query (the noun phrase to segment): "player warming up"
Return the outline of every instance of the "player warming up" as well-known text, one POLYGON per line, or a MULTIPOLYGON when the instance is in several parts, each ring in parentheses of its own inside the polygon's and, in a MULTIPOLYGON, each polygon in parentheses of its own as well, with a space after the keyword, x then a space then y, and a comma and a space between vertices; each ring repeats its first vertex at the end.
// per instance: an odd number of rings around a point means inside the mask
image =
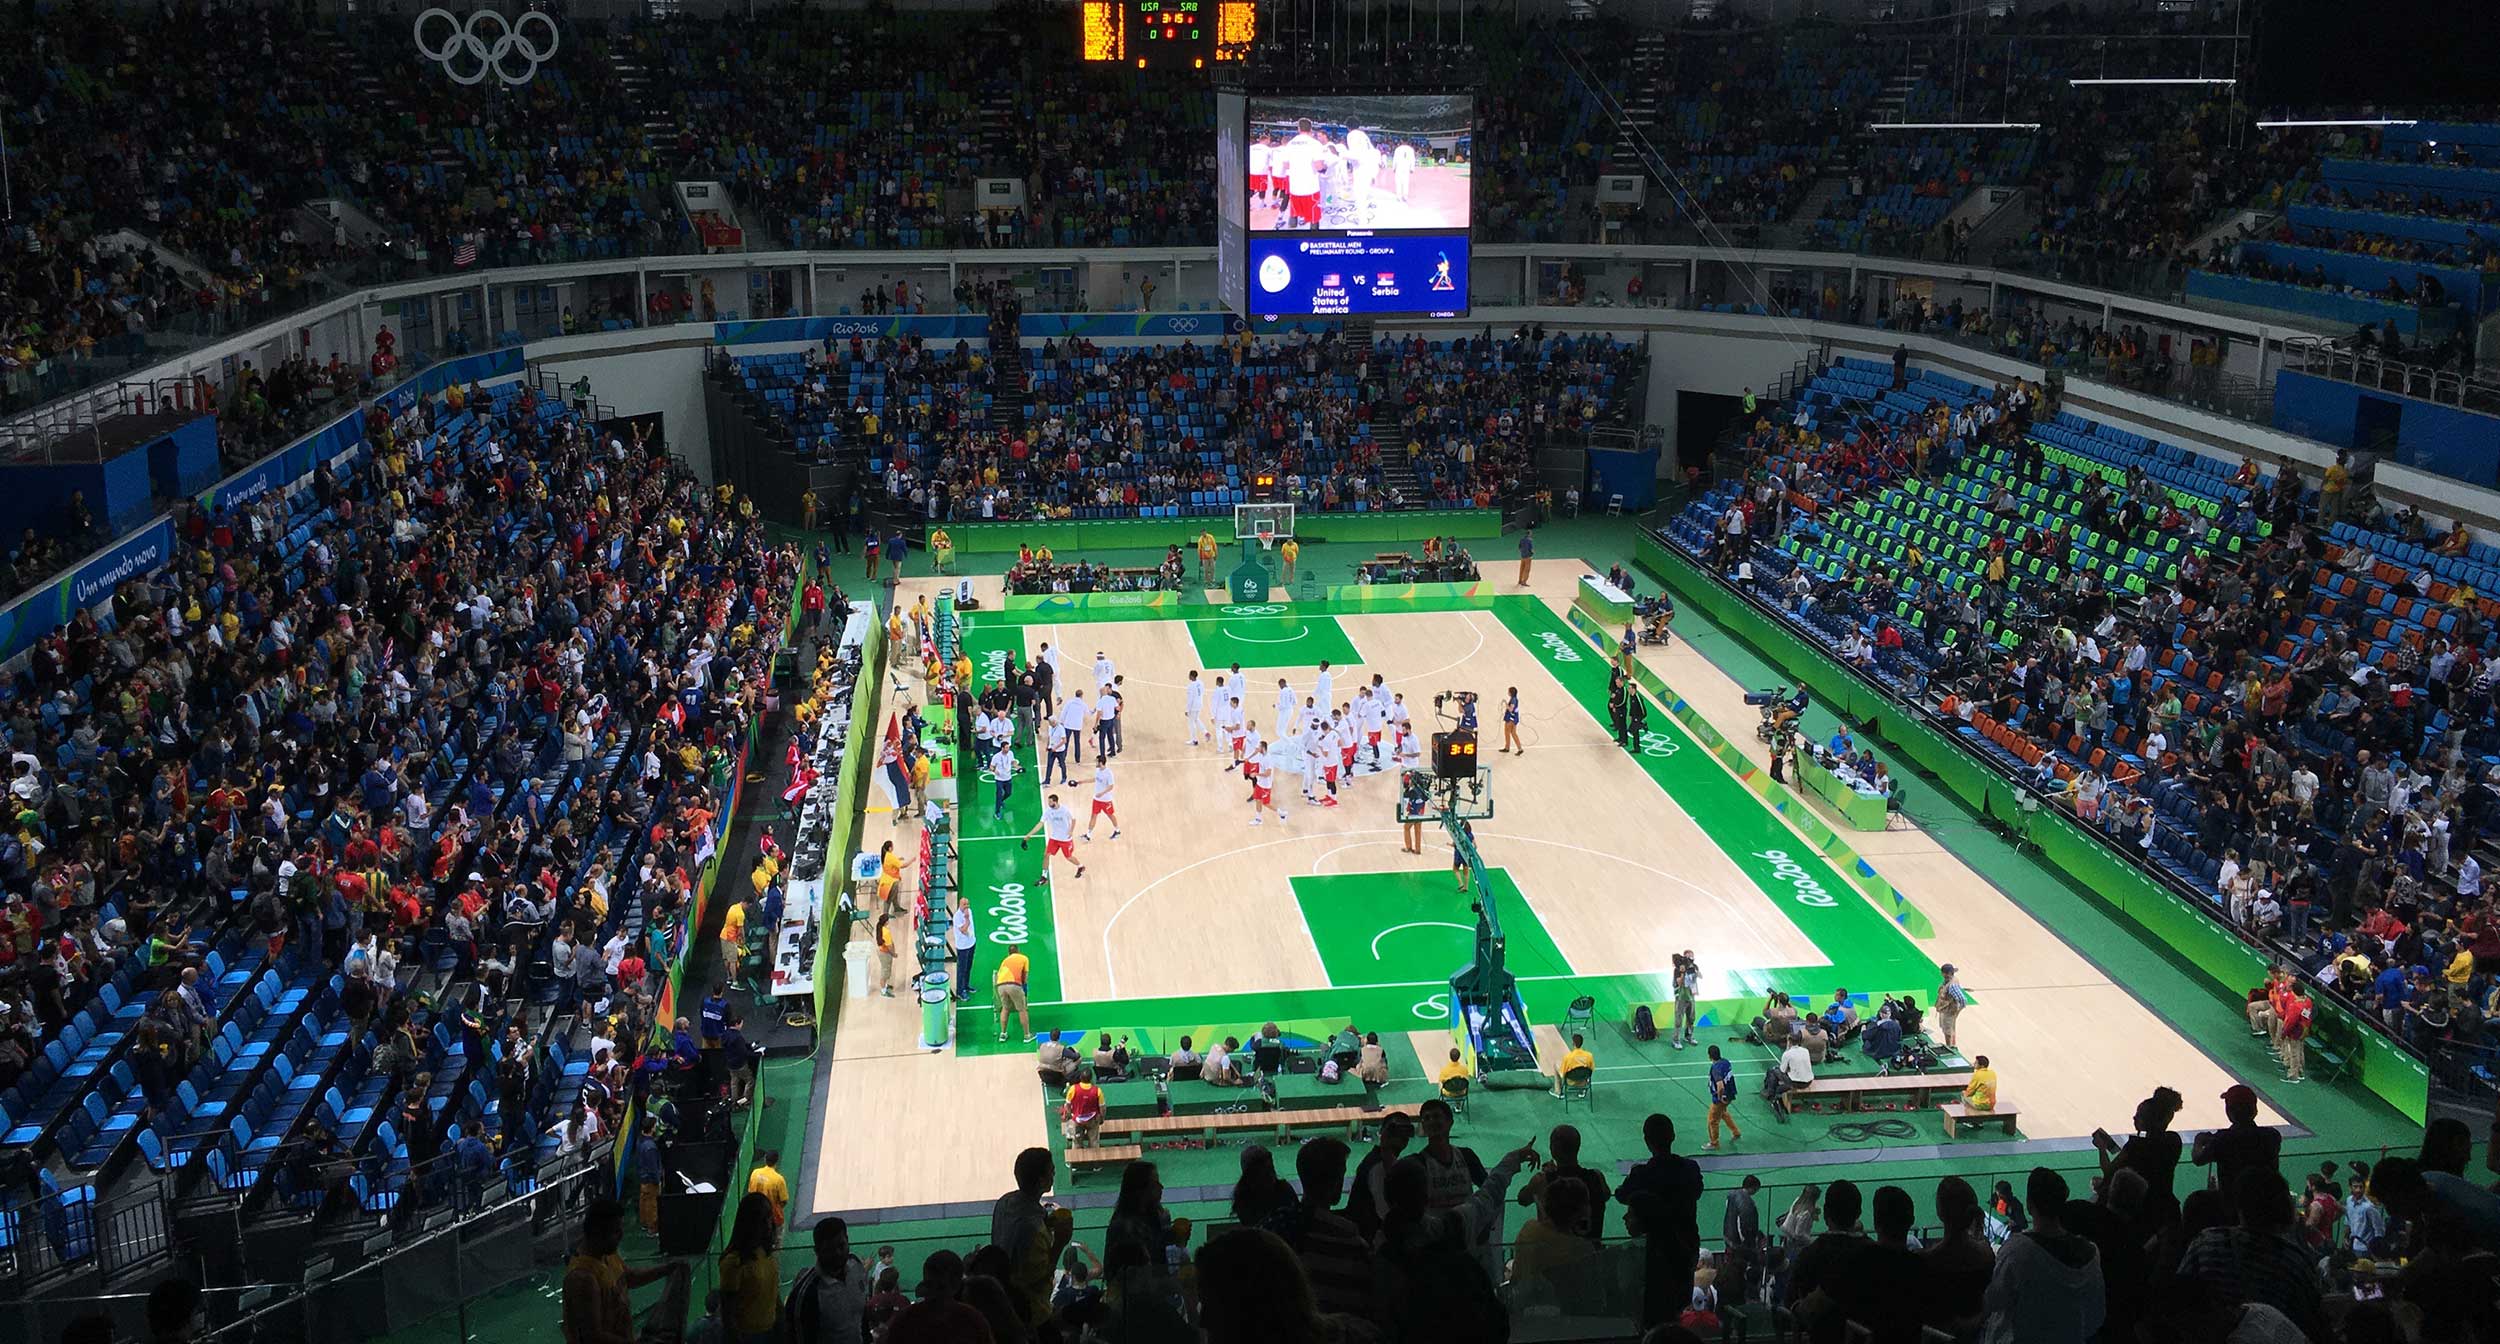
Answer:
POLYGON ((1185 692, 1185 717, 1189 734, 1189 745, 1193 748, 1199 747, 1205 734, 1204 712, 1205 700, 1205 687, 1198 670, 1194 669, 1189 672, 1185 692))
POLYGON ((1245 771, 1250 777, 1252 788, 1250 800, 1253 814, 1249 825, 1258 826, 1263 824, 1263 813, 1272 811, 1281 825, 1287 818, 1286 812, 1274 804, 1273 787, 1276 768, 1270 752, 1262 750, 1247 763, 1245 771))
POLYGON ((1049 859, 1056 856, 1063 856, 1076 865, 1075 877, 1082 880, 1087 869, 1076 853, 1074 838, 1075 829, 1073 813, 1064 806, 1059 794, 1048 794, 1041 818, 1020 842, 1020 848, 1029 849, 1030 840, 1035 833, 1047 833, 1044 878, 1048 880, 1049 859))
POLYGON ((1089 841, 1094 837, 1094 825, 1100 819, 1108 815, 1113 828, 1109 838, 1116 840, 1121 835, 1114 799, 1114 776, 1109 763, 1099 761, 1094 776, 1094 792, 1092 808, 1083 838, 1089 841))

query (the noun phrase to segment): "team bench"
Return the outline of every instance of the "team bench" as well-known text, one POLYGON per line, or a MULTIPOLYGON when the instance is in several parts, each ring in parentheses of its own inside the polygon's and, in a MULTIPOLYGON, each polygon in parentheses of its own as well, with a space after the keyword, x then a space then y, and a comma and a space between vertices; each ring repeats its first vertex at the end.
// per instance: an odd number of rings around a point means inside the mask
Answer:
POLYGON ((2001 1122, 2008 1137, 2015 1135, 2018 1111, 2000 1102, 1994 1109, 1987 1111, 1975 1110, 1960 1102, 1950 1102, 1940 1106, 1946 1137, 1958 1137, 1957 1126, 1961 1124, 1983 1125, 2001 1122))
POLYGON ((1143 1157, 1143 1147, 1133 1144, 1086 1147, 1071 1144, 1065 1149, 1064 1158, 1073 1175, 1093 1169, 1106 1166, 1124 1166, 1143 1157))
POLYGON ((1373 1111, 1354 1106, 1291 1110, 1259 1110, 1193 1115, 1161 1115, 1104 1120, 1100 1133, 1107 1138, 1126 1138, 1136 1141, 1198 1138, 1210 1145, 1226 1134, 1271 1136, 1284 1141, 1295 1131, 1314 1129, 1342 1129, 1349 1142, 1358 1139, 1362 1126, 1392 1114, 1419 1115, 1420 1103, 1401 1103, 1373 1111))
POLYGON ((1850 1111, 1863 1110, 1868 1097, 1907 1096, 1916 1109, 1926 1109, 1934 1093, 1941 1091, 1958 1093, 1973 1077, 1970 1071, 1949 1071, 1937 1073, 1823 1077, 1791 1090, 1789 1096, 1810 1098, 1840 1097, 1850 1111))

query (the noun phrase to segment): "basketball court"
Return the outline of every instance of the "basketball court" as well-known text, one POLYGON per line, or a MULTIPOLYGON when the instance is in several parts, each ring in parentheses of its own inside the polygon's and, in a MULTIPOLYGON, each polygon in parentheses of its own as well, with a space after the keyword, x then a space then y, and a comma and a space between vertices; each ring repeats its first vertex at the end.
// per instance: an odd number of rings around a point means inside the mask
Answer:
MULTIPOLYGON (((1698 957, 1706 1039, 1727 1040, 1776 988, 1819 1005, 1844 986, 1865 1005, 1904 991, 1930 1002, 1944 961, 1959 964, 1977 1002, 1962 1018, 1962 1051, 1994 1054, 2026 1139, 2074 1140, 2118 1121, 2156 1084, 2187 1096, 2181 1129, 2221 1122, 2219 1094, 2235 1077, 1933 840, 1913 828, 1852 835, 1859 857, 1896 891, 1879 902, 1860 888, 1858 862, 1836 863, 1659 706, 1634 751, 1615 745, 1606 719, 1607 654, 1565 619, 1585 566, 1546 556, 1524 589, 1507 564, 1476 585, 1329 591, 1317 601, 1269 598, 1005 610, 997 579, 973 580, 985 608, 965 618, 963 643, 981 677, 1055 648, 1065 686, 1091 687, 1098 652, 1126 679, 1125 747, 1112 762, 1121 837, 1077 841, 1087 875, 1025 843, 1048 791, 1058 791, 1083 826, 1094 790, 1091 734, 1072 784, 1041 789, 1035 748, 1021 751, 1026 779, 995 818, 989 780, 960 782, 959 866, 982 940, 972 984, 945 1050, 920 1049, 917 1007, 905 996, 847 1001, 836 1043, 836 1082, 820 1102, 816 1208, 852 1211, 986 1199, 1018 1149, 1057 1141, 1024 1038, 1000 1040, 988 984, 1009 947, 1029 955, 1034 1029, 1114 1034, 1146 1054, 1277 1024, 1289 1038, 1319 1041, 1346 1024, 1381 1034, 1398 1080, 1429 1078, 1451 1042, 1449 980, 1474 951, 1477 925, 1439 825, 1426 825, 1423 855, 1402 853, 1394 773, 1356 775, 1333 808, 1306 804, 1293 774, 1277 782, 1283 817, 1253 827, 1247 787, 1210 734, 1192 747, 1182 697, 1193 669, 1209 691, 1239 663, 1246 715, 1268 735, 1281 677, 1298 700, 1313 693, 1324 660, 1340 703, 1375 676, 1404 700, 1420 733, 1436 728, 1435 696, 1475 691, 1492 815, 1473 823, 1519 993, 1542 1047, 1555 1047, 1575 999, 1591 997, 1601 1078, 1677 1088, 1698 1124, 1702 1057, 1634 1053, 1620 1029, 1635 1004, 1667 1001, 1672 955, 1698 957), (945 1123, 955 1162, 896 1164, 841 1139, 898 1114, 945 1123), (1500 704, 1510 686, 1520 693, 1524 755, 1501 754, 1500 704), (2076 1051, 2082 1026, 2124 1050, 2076 1051)), ((1682 643, 1641 656, 1726 736, 1753 746, 1741 688, 1682 643)), ((1733 1057, 1750 1084, 1768 1055, 1739 1045, 1733 1057)), ((876 815, 866 845, 911 827, 876 815)), ((905 582, 904 601, 940 585, 905 582)))

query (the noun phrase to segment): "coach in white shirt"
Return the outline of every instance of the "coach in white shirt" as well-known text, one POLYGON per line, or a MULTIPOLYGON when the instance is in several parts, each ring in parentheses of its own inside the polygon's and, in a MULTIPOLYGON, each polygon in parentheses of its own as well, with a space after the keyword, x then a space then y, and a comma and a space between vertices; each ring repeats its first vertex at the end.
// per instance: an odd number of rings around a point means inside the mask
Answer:
POLYGON ((1089 715, 1080 691, 1071 691, 1056 713, 1056 722, 1070 734, 1069 750, 1074 763, 1083 763, 1082 747, 1084 733, 1089 715))
POLYGON ((1098 695, 1095 710, 1098 740, 1098 759, 1107 760, 1120 754, 1123 746, 1121 735, 1121 716, 1124 709, 1124 698, 1119 688, 1120 678, 1114 678, 1113 683, 1105 686, 1098 695))

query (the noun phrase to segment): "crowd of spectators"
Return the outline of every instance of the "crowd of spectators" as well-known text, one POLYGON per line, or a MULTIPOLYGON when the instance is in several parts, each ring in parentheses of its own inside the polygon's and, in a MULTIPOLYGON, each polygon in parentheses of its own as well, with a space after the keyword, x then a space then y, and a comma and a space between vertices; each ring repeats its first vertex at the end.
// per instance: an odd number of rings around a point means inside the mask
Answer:
MULTIPOLYGON (((1543 1140, 1457 1136, 1447 1101, 1387 1117, 1360 1147, 1330 1136, 1299 1145, 1290 1179, 1266 1144, 1244 1145, 1221 1227, 1205 1230, 1173 1206, 1156 1162, 1128 1162, 1098 1238, 1049 1195, 1063 1168, 1047 1147, 1023 1151, 983 1236, 897 1261, 890 1246, 867 1255, 838 1216, 792 1231, 786 1248, 770 1190, 746 1195, 720 1266, 725 1295, 701 1326, 745 1338, 1064 1341, 1105 1338, 1239 1344, 1495 1344, 1547 1317, 1637 1321, 1621 1338, 1668 1344, 1779 1331, 1809 1340, 1949 1340, 2065 1344, 2114 1339, 2170 1344, 2466 1338, 2492 1292, 2500 1199, 2467 1173, 2475 1141, 2460 1121, 2434 1120, 2419 1149, 2300 1169, 2244 1084, 2225 1093, 2226 1125, 2187 1136, 2172 1128, 2184 1099, 2165 1087, 2140 1102, 2124 1139, 2098 1134, 2098 1172, 2034 1166, 2017 1181, 1947 1175, 1918 1187, 1845 1178, 1798 1187, 1782 1208, 1757 1175, 1709 1194, 1670 1117, 1652 1113, 1638 1131, 1648 1157, 1620 1171, 1584 1163, 1581 1129, 1559 1124, 1543 1140), (1514 1201, 1531 1215, 1509 1227, 1514 1201)), ((614 1256, 625 1210, 605 1201, 590 1208, 564 1293, 565 1329, 583 1338, 628 1315, 622 1284, 659 1277, 660 1268, 628 1270, 614 1256)), ((681 1284, 646 1322, 672 1331, 688 1312, 681 1284)))
POLYGON ((1385 340, 1367 347, 1307 334, 1103 349, 1081 338, 1045 341, 1016 375, 1024 386, 1002 385, 989 353, 964 342, 937 352, 913 336, 827 340, 819 350, 735 367, 819 459, 855 452, 879 469, 886 499, 929 520, 1124 516, 1142 508, 1210 509, 1233 502, 1251 469, 1274 471, 1283 497, 1312 510, 1490 503, 1530 484, 1533 449, 1550 432, 1629 426, 1645 371, 1645 349, 1599 336, 1553 336, 1523 331, 1504 341, 1485 336, 1448 343, 1385 340), (1375 423, 1395 426, 1415 486, 1399 486, 1373 437, 1375 423))
POLYGON ((1388 402, 1410 466, 1429 505, 1484 507, 1535 485, 1535 451, 1551 432, 1627 426, 1633 401, 1631 383, 1646 375, 1646 346, 1597 335, 1543 337, 1541 332, 1522 331, 1503 341, 1486 334, 1444 343, 1413 337, 1403 342, 1382 342, 1371 358, 1373 366, 1403 386, 1388 402))
POLYGON ((1908 476, 1952 484, 1977 479, 1994 527, 1973 585, 1912 545, 1898 573, 1864 555, 1839 574, 1766 562, 1760 578, 1790 611, 1838 615, 1849 633, 1891 626, 1905 601, 1936 660, 1925 695, 1962 722, 2009 726, 2041 747, 2029 781, 2111 839, 2197 883, 2218 910, 2307 978, 2334 986, 2417 1048, 2480 1059, 2500 1043, 2500 924, 2475 851, 2491 822, 2490 790, 2500 606, 2431 565, 2469 552, 2471 533, 2430 534, 2417 513, 2361 513, 2356 483, 2340 459, 2310 487, 2297 470, 2266 478, 2252 461, 2211 483, 2224 497, 2211 517, 2139 464, 2103 476, 2054 459, 2034 429, 2053 413, 2040 391, 2024 384, 1888 432, 1916 436, 1907 454, 1880 454, 1888 431, 1860 420, 1778 430, 1765 417, 1740 443, 1749 485, 1725 506, 1745 516, 1712 529, 1719 565, 1778 558, 1754 547, 1792 530, 1819 536, 1822 516, 1908 476), (2098 536, 2157 555, 2167 536, 2187 539, 2175 579, 2134 588, 2107 581, 2096 564, 2067 564, 2098 536), (2071 501, 2071 519, 2027 522, 2021 496, 2071 501), (2432 558, 2399 564, 2368 543, 2373 538, 2432 558), (2027 557, 2048 560, 2047 580, 2021 573, 2027 557))
MULTIPOLYGON (((229 509, 184 512, 171 564, 118 585, 103 616, 87 610, 37 645, 9 690, 5 734, 17 821, 0 844, 0 987, 19 1062, 88 1000, 117 964, 144 949, 157 995, 132 1055, 150 1107, 164 1107, 204 1041, 199 998, 178 992, 221 936, 245 936, 273 962, 292 944, 322 978, 341 973, 354 1048, 369 1052, 413 1164, 445 1155, 452 1112, 425 1105, 431 1028, 440 1023, 479 1062, 486 1042, 511 1037, 494 1074, 501 1128, 468 1138, 523 1162, 613 1133, 626 1095, 672 1061, 641 1059, 660 978, 687 934, 681 926, 789 604, 797 557, 769 542, 749 502, 701 488, 657 443, 608 438, 525 392, 455 387, 391 420, 371 411, 365 462, 229 509), (559 1017, 592 1047, 579 1100, 551 1116, 534 1046, 559 1017)), ((328 1145, 309 1123, 270 1162, 328 1145)))
MULTIPOLYGON (((60 10, 37 10, 0 70, 21 93, 12 158, 22 207, 0 250, 11 284, 0 295, 0 371, 16 401, 35 400, 144 352, 151 334, 222 329, 288 309, 334 283, 527 262, 637 255, 704 246, 671 197, 676 180, 724 182, 757 248, 1200 245, 1213 242, 1213 96, 1197 72, 1138 71, 1076 61, 1064 17, 1010 6, 973 25, 893 15, 838 21, 777 11, 567 26, 557 52, 527 85, 479 91, 408 55, 401 25, 351 23, 317 38, 319 60, 272 62, 298 36, 276 10, 116 12, 88 22, 60 10), (273 77, 247 104, 232 100, 214 70, 267 67, 273 77), (129 53, 175 48, 196 54, 182 69, 142 80, 129 53), (1020 205, 977 210, 970 189, 989 177, 1023 184, 1020 205), (361 210, 353 224, 296 208, 324 198, 361 210), (245 134, 251 121, 285 123, 289 136, 245 134)), ((1818 177, 1842 176, 1851 186, 1813 225, 1825 244, 1964 256, 1969 222, 1939 233, 1942 210, 1981 184, 2032 187, 2040 223, 1994 259, 2089 281, 2174 287, 2195 257, 2187 246, 2223 207, 2277 201, 2320 143, 2302 134, 2233 135, 2233 103, 2068 87, 2065 76, 2109 53, 2056 36, 2054 20, 2027 20, 1958 57, 1945 39, 1884 39, 1824 27, 1692 33, 1634 62, 1638 33, 1604 21, 1564 36, 1577 55, 1510 21, 1489 18, 1469 35, 1488 82, 1474 185, 1480 232, 1499 240, 1550 241, 1581 230, 1599 173, 1640 170, 1573 68, 1586 68, 1619 99, 1656 99, 1659 123, 1647 138, 1677 176, 1619 235, 1652 242, 1681 237, 1687 204, 1738 231, 1789 220, 1818 177), (1890 75, 1945 66, 1954 77, 1916 80, 1902 114, 2023 115, 2039 132, 1857 143, 1846 127, 1872 113, 1890 75)), ((672 320, 719 308, 664 284, 644 308, 610 295, 590 322, 672 320)))

